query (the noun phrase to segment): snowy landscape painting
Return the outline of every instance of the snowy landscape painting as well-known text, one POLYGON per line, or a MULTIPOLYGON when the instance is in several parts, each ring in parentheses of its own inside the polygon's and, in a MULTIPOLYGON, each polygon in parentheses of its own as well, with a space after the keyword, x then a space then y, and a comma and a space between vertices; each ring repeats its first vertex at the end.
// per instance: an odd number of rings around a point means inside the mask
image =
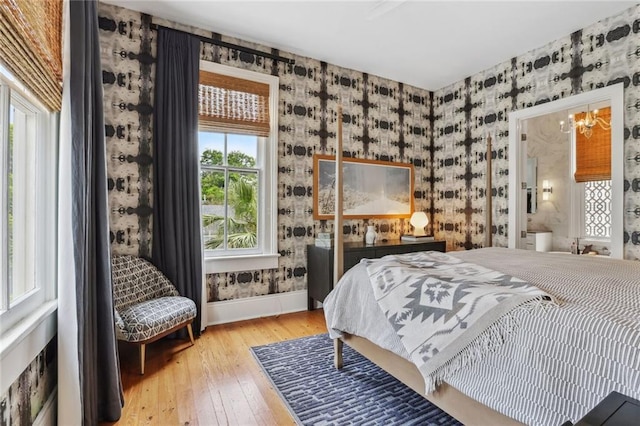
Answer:
MULTIPOLYGON (((410 217, 412 211, 413 197, 413 169, 411 164, 395 163, 370 160, 345 159, 343 161, 343 213, 345 218, 385 218, 410 217)), ((314 219, 333 219, 335 202, 335 161, 333 156, 314 155, 314 219)))

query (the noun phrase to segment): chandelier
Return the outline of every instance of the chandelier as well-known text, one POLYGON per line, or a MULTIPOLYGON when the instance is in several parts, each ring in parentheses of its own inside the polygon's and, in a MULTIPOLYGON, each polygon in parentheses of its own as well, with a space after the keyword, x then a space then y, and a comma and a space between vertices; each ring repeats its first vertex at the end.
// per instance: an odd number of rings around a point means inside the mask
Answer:
POLYGON ((560 121, 560 131, 564 133, 570 133, 574 128, 581 134, 588 138, 592 137, 593 129, 596 125, 600 125, 602 129, 607 130, 611 129, 611 122, 606 120, 603 118, 598 116, 598 109, 590 110, 588 105, 587 110, 583 118, 576 120, 573 114, 568 114, 568 124, 564 121, 560 121))

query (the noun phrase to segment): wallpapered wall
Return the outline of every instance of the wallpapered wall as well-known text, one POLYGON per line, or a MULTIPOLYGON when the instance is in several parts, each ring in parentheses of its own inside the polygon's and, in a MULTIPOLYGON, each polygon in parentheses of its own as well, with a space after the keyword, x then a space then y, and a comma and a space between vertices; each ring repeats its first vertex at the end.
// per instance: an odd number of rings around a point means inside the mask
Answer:
MULTIPOLYGON (((639 48, 640 12, 636 7, 432 93, 378 77, 283 52, 278 53, 296 59, 295 67, 203 43, 202 59, 275 75, 280 77, 278 212, 279 250, 282 256, 277 270, 208 275, 209 302, 306 289, 306 247, 318 231, 331 230, 332 223, 312 220, 312 157, 314 153, 333 154, 336 136, 338 104, 344 105, 344 151, 352 157, 414 163, 416 209, 428 211, 433 203, 435 237, 447 240, 449 250, 483 247, 485 235, 486 136, 493 138, 493 230, 493 246, 507 246, 508 223, 508 112, 618 82, 625 83, 625 256, 631 259, 640 258, 640 215, 635 211, 640 205, 640 96, 640 52, 639 48), (433 117, 433 136, 430 122, 433 117)), ((152 22, 273 52, 278 51, 105 4, 100 5, 100 15, 111 215, 112 251, 149 256, 151 249, 152 176, 151 161, 155 33, 148 28, 152 22)), ((392 239, 409 228, 404 220, 374 220, 377 230, 392 239)), ((365 227, 362 221, 346 221, 344 230, 347 240, 362 240, 365 227)))
POLYGON ((486 138, 491 134, 493 151, 493 222, 494 246, 507 246, 508 216, 508 112, 623 81, 625 88, 624 235, 626 259, 640 259, 640 157, 640 6, 635 6, 625 12, 594 24, 580 31, 514 58, 435 92, 434 97, 434 214, 435 236, 447 239, 449 249, 474 248, 482 246, 484 240, 485 202, 486 138))
MULTIPOLYGON (((209 301, 225 300, 306 289, 306 245, 311 244, 318 231, 332 231, 332 222, 313 221, 312 217, 313 195, 313 154, 333 154, 336 140, 338 105, 343 105, 343 149, 347 156, 364 159, 377 159, 414 164, 415 182, 415 209, 429 211, 431 196, 430 111, 433 93, 375 76, 283 52, 279 54, 296 59, 292 66, 204 43, 201 58, 231 66, 277 75, 280 80, 278 170, 278 231, 280 259, 278 269, 208 275, 209 301)), ((152 175, 152 128, 154 68, 156 33, 148 29, 153 17, 110 5, 100 4, 99 10, 107 143, 112 252, 151 256, 152 175)), ((397 238, 410 227, 407 220, 370 220, 385 238, 397 238)), ((346 241, 363 239, 366 228, 361 221, 345 221, 344 232, 346 241)), ((154 18, 155 23, 211 37, 222 37, 216 34, 154 18)), ((226 41, 278 53, 271 49, 223 36, 226 41)))
POLYGON ((4 394, 0 396, 0 425, 31 425, 39 413, 55 387, 57 383, 57 337, 54 337, 21 374, 4 394))

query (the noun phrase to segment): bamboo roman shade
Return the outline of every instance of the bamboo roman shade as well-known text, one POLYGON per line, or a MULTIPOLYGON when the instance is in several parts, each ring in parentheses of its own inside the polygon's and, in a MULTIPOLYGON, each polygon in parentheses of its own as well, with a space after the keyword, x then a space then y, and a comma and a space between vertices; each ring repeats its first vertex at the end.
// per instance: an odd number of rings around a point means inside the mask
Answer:
POLYGON ((199 128, 205 130, 211 130, 234 133, 252 134, 265 137, 269 135, 270 126, 269 107, 269 85, 267 84, 230 76, 200 70, 199 87, 199 128))
MULTIPOLYGON (((576 169, 574 177, 576 182, 582 182, 606 180, 611 179, 611 130, 603 128, 598 124, 593 127, 593 134, 588 138, 576 130, 576 169)), ((609 122, 611 121, 611 108, 609 107, 598 110, 598 116, 609 122)), ((585 117, 585 113, 575 114, 575 121, 577 122, 585 117)))
POLYGON ((0 0, 0 53, 3 63, 15 77, 19 79, 31 93, 35 96, 51 111, 60 111, 62 92, 61 84, 62 80, 61 38, 62 34, 62 0, 0 0))

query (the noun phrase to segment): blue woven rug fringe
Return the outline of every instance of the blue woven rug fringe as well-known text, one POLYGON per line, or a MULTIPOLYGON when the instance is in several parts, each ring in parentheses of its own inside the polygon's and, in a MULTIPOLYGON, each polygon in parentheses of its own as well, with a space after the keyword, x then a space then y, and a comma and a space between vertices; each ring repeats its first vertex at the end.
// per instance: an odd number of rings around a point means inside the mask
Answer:
POLYGON ((254 356, 281 396, 298 424, 311 425, 461 425, 456 420, 349 347, 344 345, 344 368, 337 371, 333 365, 333 343, 327 334, 308 337, 251 348, 254 356))

